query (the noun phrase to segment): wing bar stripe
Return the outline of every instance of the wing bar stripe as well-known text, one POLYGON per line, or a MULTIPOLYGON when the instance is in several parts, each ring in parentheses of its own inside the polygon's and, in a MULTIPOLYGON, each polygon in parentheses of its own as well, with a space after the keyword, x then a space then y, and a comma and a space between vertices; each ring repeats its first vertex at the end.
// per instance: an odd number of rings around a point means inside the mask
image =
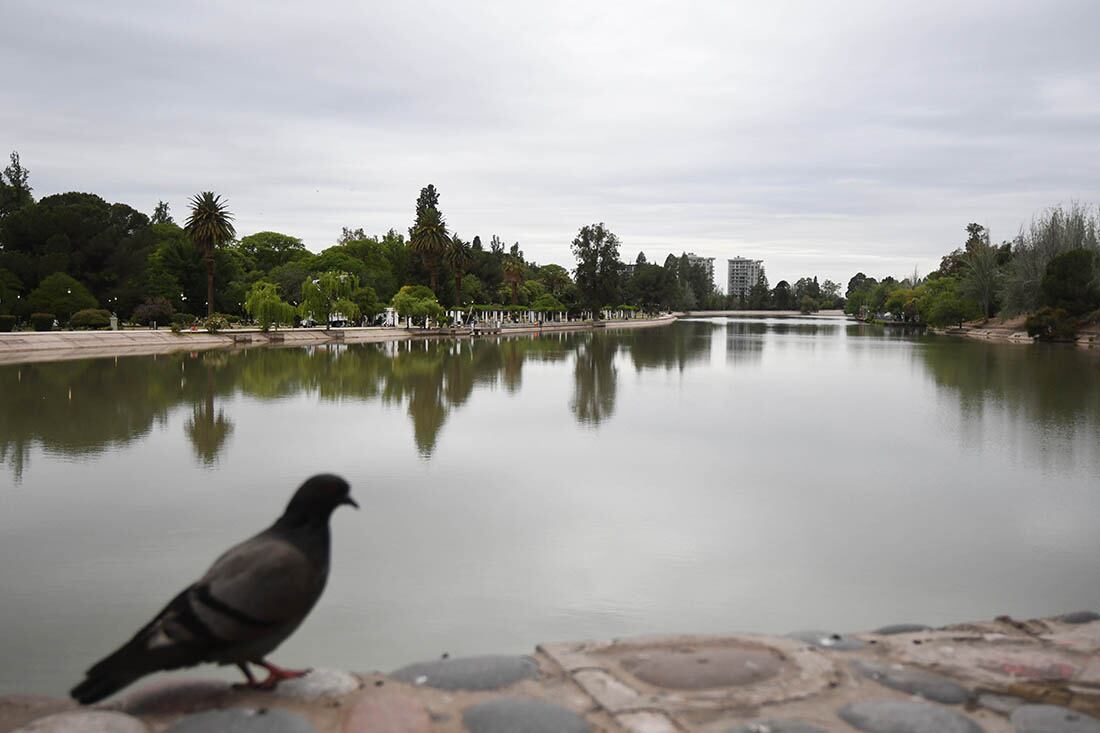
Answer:
POLYGON ((214 611, 245 625, 261 627, 269 627, 274 626, 279 623, 256 618, 229 605, 213 596, 208 586, 203 585, 196 588, 196 599, 214 611))

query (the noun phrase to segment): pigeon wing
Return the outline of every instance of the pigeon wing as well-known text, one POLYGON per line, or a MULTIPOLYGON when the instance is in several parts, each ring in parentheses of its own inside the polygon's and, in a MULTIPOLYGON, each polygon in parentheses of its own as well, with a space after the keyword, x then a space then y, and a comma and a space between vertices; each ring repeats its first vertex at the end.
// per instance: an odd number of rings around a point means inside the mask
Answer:
MULTIPOLYGON (((297 545, 265 533, 232 548, 220 557, 207 572, 188 592, 189 605, 210 635, 230 646, 251 643, 283 632, 288 633, 303 620, 320 596, 327 578, 327 566, 312 561, 297 545)), ((169 636, 185 639, 190 631, 185 625, 180 630, 170 626, 169 636)))

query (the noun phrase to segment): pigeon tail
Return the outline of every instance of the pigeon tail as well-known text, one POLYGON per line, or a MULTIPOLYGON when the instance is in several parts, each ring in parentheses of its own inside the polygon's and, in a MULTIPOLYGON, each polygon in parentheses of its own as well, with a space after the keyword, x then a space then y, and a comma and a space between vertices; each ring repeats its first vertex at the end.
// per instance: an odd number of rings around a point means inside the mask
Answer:
POLYGON ((111 695, 151 672, 170 670, 192 666, 202 661, 193 650, 184 645, 168 640, 161 631, 163 620, 167 614, 178 609, 186 609, 186 591, 177 596, 156 618, 144 627, 130 640, 117 650, 98 662, 87 671, 84 680, 70 691, 70 696, 82 705, 93 704, 111 695), (154 637, 158 636, 167 643, 154 644, 154 637))
POLYGON ((82 705, 91 705, 106 698, 137 680, 142 674, 118 669, 112 674, 102 673, 94 676, 90 673, 83 681, 71 690, 70 696, 82 705))
POLYGON ((111 695, 150 673, 193 666, 201 661, 187 647, 177 644, 170 644, 157 648, 149 648, 150 634, 141 633, 122 647, 93 666, 87 672, 84 680, 71 690, 70 696, 82 705, 93 704, 111 695))

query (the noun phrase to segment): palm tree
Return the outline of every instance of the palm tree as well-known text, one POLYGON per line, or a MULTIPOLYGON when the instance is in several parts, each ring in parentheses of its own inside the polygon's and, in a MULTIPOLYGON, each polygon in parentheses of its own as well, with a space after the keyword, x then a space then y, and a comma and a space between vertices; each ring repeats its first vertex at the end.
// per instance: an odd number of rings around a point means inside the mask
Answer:
POLYGON ((474 260, 469 246, 459 238, 455 233, 451 238, 451 243, 444 255, 444 259, 453 271, 456 291, 456 304, 460 309, 462 305, 462 290, 461 281, 467 269, 474 260))
POLYGON ((446 225, 440 213, 434 207, 429 207, 423 213, 411 233, 410 248, 415 252, 419 253, 430 274, 431 290, 437 294, 439 261, 452 244, 447 232, 446 225))
POLYGON ((512 304, 515 305, 518 300, 518 286, 523 282, 525 275, 524 263, 517 257, 509 255, 505 257, 502 266, 503 279, 510 285, 512 296, 512 304))
POLYGON ((197 248, 201 251, 207 274, 207 315, 211 317, 214 313, 214 254, 217 246, 233 239, 236 233, 232 223, 233 215, 227 210, 227 202, 222 202, 219 196, 211 192, 203 192, 190 199, 191 213, 185 225, 185 230, 197 248))

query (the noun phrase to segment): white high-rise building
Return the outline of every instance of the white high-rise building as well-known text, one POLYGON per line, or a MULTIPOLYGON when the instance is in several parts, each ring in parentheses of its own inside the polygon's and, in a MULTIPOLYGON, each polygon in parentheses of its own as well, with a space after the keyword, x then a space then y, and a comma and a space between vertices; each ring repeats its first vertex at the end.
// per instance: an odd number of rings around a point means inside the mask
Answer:
POLYGON ((751 289, 758 281, 763 265, 763 261, 740 257, 728 259, 728 294, 732 297, 748 298, 751 289))
POLYGON ((714 283, 714 259, 716 258, 699 256, 690 252, 686 254, 688 261, 691 265, 701 265, 706 270, 711 283, 714 283))

